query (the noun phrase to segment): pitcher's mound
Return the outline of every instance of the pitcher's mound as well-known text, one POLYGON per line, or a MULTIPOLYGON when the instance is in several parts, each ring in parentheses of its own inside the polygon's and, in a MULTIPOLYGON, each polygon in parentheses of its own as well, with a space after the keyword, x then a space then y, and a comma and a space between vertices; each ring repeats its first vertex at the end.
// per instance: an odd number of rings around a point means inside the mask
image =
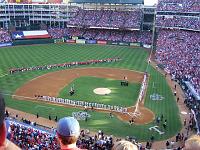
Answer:
POLYGON ((100 95, 107 95, 111 93, 111 90, 107 88, 97 88, 93 90, 94 93, 100 95))

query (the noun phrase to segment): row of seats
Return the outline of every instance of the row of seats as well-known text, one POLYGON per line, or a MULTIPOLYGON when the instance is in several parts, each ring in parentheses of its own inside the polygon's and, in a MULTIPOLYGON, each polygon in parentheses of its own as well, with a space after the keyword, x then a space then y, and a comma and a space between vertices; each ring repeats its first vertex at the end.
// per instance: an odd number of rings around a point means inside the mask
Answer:
POLYGON ((158 15, 156 18, 156 25, 162 27, 170 27, 183 28, 196 30, 200 30, 200 17, 188 16, 177 16, 179 15, 173 16, 167 16, 169 17, 158 15))
POLYGON ((133 11, 123 11, 105 10, 87 10, 79 9, 74 17, 70 19, 69 24, 69 25, 84 26, 102 27, 121 28, 127 28, 140 29, 141 21, 142 23, 142 18, 143 14, 141 9, 136 9, 133 11))
MULTIPOLYGON (((58 138, 55 132, 56 130, 52 128, 51 130, 42 129, 42 128, 23 123, 18 121, 10 120, 9 121, 9 128, 7 138, 12 142, 24 150, 26 149, 37 150, 45 150, 49 149, 56 150, 60 149, 60 144, 59 146, 58 138)), ((81 149, 94 150, 104 150, 113 148, 114 140, 111 134, 111 136, 106 136, 102 130, 100 130, 96 133, 94 135, 90 135, 88 130, 81 130, 79 137, 76 143, 77 147, 81 149)), ((138 145, 138 143, 134 140, 135 141, 130 140, 135 144, 141 147, 142 147, 142 145, 138 145)), ((116 139, 118 140, 116 141, 120 140, 122 139, 116 139)), ((126 139, 127 140, 131 141, 129 140, 131 139, 126 139)))
POLYGON ((8 31, 2 28, 0 28, 0 43, 4 43, 12 41, 11 37, 8 31))
POLYGON ((170 11, 177 12, 195 12, 199 13, 200 7, 199 8, 200 4, 200 1, 198 0, 159 0, 158 3, 157 7, 157 11, 168 11, 172 12, 170 11))
POLYGON ((158 36, 157 45, 156 57, 159 62, 164 65, 165 68, 171 72, 171 75, 180 80, 186 80, 191 82, 191 83, 194 87, 197 93, 200 95, 200 50, 199 52, 200 46, 200 32, 186 31, 182 30, 178 30, 172 29, 174 30, 161 29, 158 36))
POLYGON ((151 44, 152 37, 152 33, 148 31, 127 31, 113 30, 91 29, 73 28, 66 28, 62 29, 54 28, 50 28, 48 31, 50 34, 52 38, 61 38, 65 36, 77 36, 82 37, 86 39, 106 40, 112 41, 116 41, 133 42, 140 42, 146 44, 151 44))

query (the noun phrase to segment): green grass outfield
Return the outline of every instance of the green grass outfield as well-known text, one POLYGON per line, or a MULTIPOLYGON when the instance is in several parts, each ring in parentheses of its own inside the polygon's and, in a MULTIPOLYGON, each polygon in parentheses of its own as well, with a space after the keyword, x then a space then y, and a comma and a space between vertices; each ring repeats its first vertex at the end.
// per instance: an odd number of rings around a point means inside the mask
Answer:
POLYGON ((139 83, 129 83, 129 86, 121 86, 119 80, 90 77, 79 77, 81 78, 77 78, 61 91, 59 97, 71 99, 76 100, 83 100, 89 102, 102 103, 108 105, 122 106, 123 107, 127 106, 129 107, 135 104, 137 100, 137 96, 138 97, 141 84, 139 83), (93 90, 100 87, 109 88, 111 91, 111 93, 107 95, 98 95, 93 92, 93 90), (72 86, 74 86, 75 90, 75 94, 71 96, 70 97, 69 92, 72 86))
MULTIPOLYGON (((112 57, 119 57, 123 59, 122 61, 111 63, 98 64, 87 66, 88 67, 103 67, 122 68, 144 72, 147 65, 148 52, 140 48, 136 48, 117 46, 80 45, 58 45, 53 44, 49 45, 21 46, 16 47, 0 48, 0 70, 3 75, 7 74, 9 68, 18 67, 27 67, 39 65, 52 64, 76 61, 83 61, 91 59, 102 59, 112 57)), ((164 76, 163 76, 150 66, 147 71, 150 75, 150 79, 145 102, 145 106, 149 108, 157 115, 163 114, 165 119, 167 119, 167 128, 164 135, 160 135, 154 132, 150 132, 148 128, 156 124, 152 123, 145 125, 134 125, 130 127, 128 123, 120 121, 115 117, 110 119, 108 114, 96 112, 89 112, 92 117, 87 122, 83 121, 80 121, 81 127, 95 131, 102 130, 106 133, 121 137, 123 138, 127 136, 134 136, 143 141, 149 140, 149 139, 153 134, 156 140, 160 140, 168 138, 175 135, 181 128, 181 124, 177 105, 176 104, 175 99, 171 90, 167 84, 164 76), (154 93, 157 93, 161 95, 165 98, 163 101, 153 101, 149 99, 150 95, 154 93)), ((27 101, 21 101, 13 100, 8 94, 6 97, 6 105, 13 108, 34 114, 38 113, 42 116, 47 118, 50 113, 53 117, 57 115, 60 118, 64 116, 71 116, 72 112, 80 110, 61 107, 49 104, 39 103, 27 101)), ((27 72, 4 76, 0 77, 0 88, 4 93, 11 94, 18 88, 26 82, 36 77, 51 71, 56 71, 57 69, 51 70, 27 72)))

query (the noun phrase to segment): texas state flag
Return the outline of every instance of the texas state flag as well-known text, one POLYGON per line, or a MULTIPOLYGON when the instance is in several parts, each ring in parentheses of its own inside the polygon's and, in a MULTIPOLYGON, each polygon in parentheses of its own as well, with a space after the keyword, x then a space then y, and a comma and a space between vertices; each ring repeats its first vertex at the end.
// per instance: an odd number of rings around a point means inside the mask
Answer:
POLYGON ((18 32, 13 32, 12 34, 12 38, 15 39, 24 39, 24 35, 22 31, 16 31, 18 32))
POLYGON ((12 34, 12 38, 15 39, 31 39, 46 38, 50 38, 50 36, 47 31, 48 30, 36 30, 32 31, 21 31, 13 32, 12 34))

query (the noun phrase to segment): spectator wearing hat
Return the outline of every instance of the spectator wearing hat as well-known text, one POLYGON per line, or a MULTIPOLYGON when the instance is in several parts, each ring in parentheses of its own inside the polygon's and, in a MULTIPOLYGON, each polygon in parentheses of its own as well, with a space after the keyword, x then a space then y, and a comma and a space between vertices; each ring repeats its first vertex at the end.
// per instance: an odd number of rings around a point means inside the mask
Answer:
POLYGON ((134 144, 128 141, 122 140, 123 141, 119 141, 115 143, 112 149, 113 150, 138 150, 138 147, 134 144))
POLYGON ((200 148, 200 136, 198 135, 194 135, 192 136, 187 140, 185 141, 185 145, 184 150, 199 150, 200 148))
POLYGON ((71 117, 65 117, 61 119, 60 119, 57 125, 57 132, 58 140, 60 144, 61 150, 80 150, 76 145, 76 143, 80 134, 80 127, 79 123, 75 118, 71 117))
POLYGON ((4 97, 3 99, 2 95, 0 95, 0 150, 20 150, 20 148, 19 148, 14 144, 8 140, 6 138, 6 127, 4 119, 5 117, 5 106, 4 97))

